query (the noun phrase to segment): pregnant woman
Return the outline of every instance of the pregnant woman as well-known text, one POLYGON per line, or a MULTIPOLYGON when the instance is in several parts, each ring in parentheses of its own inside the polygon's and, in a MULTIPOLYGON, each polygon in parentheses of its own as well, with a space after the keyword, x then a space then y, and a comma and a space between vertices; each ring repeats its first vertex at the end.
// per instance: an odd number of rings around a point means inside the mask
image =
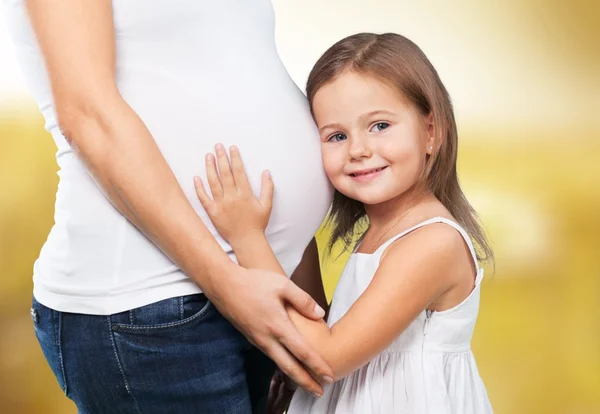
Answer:
POLYGON ((273 10, 269 0, 112 0, 4 0, 10 28, 23 72, 56 144, 60 180, 56 197, 54 225, 34 267, 34 299, 31 313, 37 336, 45 356, 65 394, 75 402, 80 413, 249 413, 262 411, 273 366, 256 345, 307 391, 319 396, 334 373, 289 322, 284 306, 289 303, 308 318, 323 317, 324 296, 320 284, 310 280, 302 288, 312 294, 321 305, 283 275, 238 267, 230 245, 218 235, 196 197, 192 177, 204 174, 204 155, 218 143, 237 145, 242 152, 252 187, 258 192, 265 167, 270 170, 276 190, 272 218, 266 231, 269 242, 288 276, 301 262, 319 266, 313 237, 329 206, 333 194, 320 163, 320 143, 305 98, 290 79, 275 49, 273 10))

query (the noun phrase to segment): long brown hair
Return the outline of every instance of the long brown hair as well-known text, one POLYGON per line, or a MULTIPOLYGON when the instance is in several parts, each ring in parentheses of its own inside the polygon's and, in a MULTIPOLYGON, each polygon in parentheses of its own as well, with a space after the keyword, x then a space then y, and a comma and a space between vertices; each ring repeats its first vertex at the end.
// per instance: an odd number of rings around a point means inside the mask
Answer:
MULTIPOLYGON (((459 185, 456 166, 458 141, 456 124, 450 97, 437 72, 420 48, 410 40, 400 35, 392 33, 381 34, 362 33, 343 38, 327 50, 316 63, 309 76, 307 83, 307 95, 312 113, 315 94, 322 87, 347 71, 372 76, 397 89, 424 116, 431 114, 435 132, 435 146, 433 152, 428 158, 421 178, 426 184, 428 188, 476 242, 478 259, 482 261, 493 261, 493 252, 478 219, 475 211, 466 198, 459 185)), ((339 240, 343 241, 346 249, 355 241, 357 224, 366 218, 364 204, 335 191, 333 202, 327 221, 333 228, 329 249, 339 240)))

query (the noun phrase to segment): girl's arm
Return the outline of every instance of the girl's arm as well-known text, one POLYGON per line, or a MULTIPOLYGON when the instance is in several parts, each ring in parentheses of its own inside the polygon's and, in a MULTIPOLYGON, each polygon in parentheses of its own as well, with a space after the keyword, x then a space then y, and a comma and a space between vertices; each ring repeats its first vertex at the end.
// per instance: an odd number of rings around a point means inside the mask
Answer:
POLYGON ((116 60, 112 5, 111 0, 26 0, 27 11, 43 57, 51 86, 58 122, 65 137, 106 196, 118 210, 160 248, 188 275, 197 283, 216 306, 248 337, 308 390, 319 393, 321 388, 291 354, 303 361, 317 379, 331 374, 330 370, 315 351, 308 346, 287 317, 283 303, 291 300, 306 306, 306 316, 319 317, 311 298, 287 280, 265 271, 249 271, 233 263, 218 244, 191 205, 144 123, 120 95, 115 78, 116 60), (276 321, 278 329, 275 335, 267 324, 269 318, 276 321), (285 318, 273 314, 277 309, 285 318))
MULTIPOLYGON (((432 224, 413 232, 392 244, 388 250, 369 286, 344 316, 330 329, 323 320, 317 321, 307 319, 290 307, 288 311, 289 317, 306 339, 321 355, 335 373, 335 380, 345 377, 368 362, 392 343, 408 326, 411 322, 437 298, 453 286, 448 275, 452 273, 456 255, 465 254, 462 240, 456 231, 443 224, 432 224)), ((260 253, 256 249, 252 255, 245 255, 243 246, 239 247, 245 265, 273 270, 274 258, 266 242, 247 240, 262 248, 260 253)))
POLYGON ((433 224, 417 230, 393 243, 386 252, 369 286, 343 317, 331 329, 319 321, 309 321, 292 309, 288 309, 289 316, 300 331, 330 365, 335 373, 336 380, 348 375, 368 362, 391 344, 409 325, 422 312, 434 301, 453 286, 452 274, 457 255, 464 255, 464 246, 459 234, 451 228, 442 224, 433 224))
MULTIPOLYGON (((453 283, 450 278, 457 254, 465 254, 462 238, 454 229, 442 224, 433 224, 415 231, 392 244, 385 254, 378 269, 369 286, 341 320, 330 329, 323 320, 308 320, 289 307, 288 314, 290 318, 312 346, 317 350, 334 371, 336 379, 344 377, 362 366, 387 347, 407 328, 410 323, 438 297, 451 288, 453 283)), ((251 192, 223 184, 224 197, 211 201, 198 181, 198 196, 220 232, 221 226, 217 223, 238 219, 235 229, 226 229, 224 236, 232 245, 241 264, 248 267, 256 267, 283 272, 264 235, 264 231, 255 231, 258 222, 264 223, 270 209, 255 208, 256 203, 268 203, 266 194, 272 194, 273 186, 270 179, 265 179, 260 199, 255 199, 251 192)), ((234 151, 232 155, 232 166, 236 184, 245 180, 238 152, 234 151)), ((228 162, 219 162, 219 173, 228 173, 228 162)), ((215 169, 212 173, 211 189, 220 182, 215 169)))

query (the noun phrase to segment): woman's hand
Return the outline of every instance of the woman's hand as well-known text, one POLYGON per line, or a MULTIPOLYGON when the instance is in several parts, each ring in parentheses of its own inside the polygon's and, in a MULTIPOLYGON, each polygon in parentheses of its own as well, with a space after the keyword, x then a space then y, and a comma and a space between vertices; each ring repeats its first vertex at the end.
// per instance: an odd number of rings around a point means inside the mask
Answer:
POLYGON ((277 369, 271 381, 267 405, 267 414, 284 414, 289 407, 293 394, 297 388, 297 385, 287 376, 281 370, 277 369))
POLYGON ((268 171, 263 172, 261 193, 258 198, 254 195, 246 174, 239 151, 235 146, 230 147, 231 163, 222 144, 216 145, 216 163, 213 154, 207 154, 206 161, 207 180, 212 194, 212 198, 207 195, 200 177, 194 178, 196 192, 199 199, 215 227, 222 237, 231 244, 239 244, 245 237, 259 233, 263 234, 269 221, 272 205, 274 186, 268 171))

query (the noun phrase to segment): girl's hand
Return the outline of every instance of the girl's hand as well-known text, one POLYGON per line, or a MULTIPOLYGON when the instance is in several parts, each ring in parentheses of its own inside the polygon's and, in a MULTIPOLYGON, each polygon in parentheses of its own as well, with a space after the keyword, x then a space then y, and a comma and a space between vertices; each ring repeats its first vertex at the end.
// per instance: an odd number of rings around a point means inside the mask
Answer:
POLYGON ((200 177, 194 177, 195 189, 199 199, 215 227, 222 237, 232 245, 249 236, 263 234, 269 221, 272 205, 274 186, 268 171, 263 171, 261 193, 259 199, 254 195, 244 168, 239 151, 235 146, 230 147, 231 164, 223 145, 219 144, 216 147, 216 163, 213 154, 207 154, 206 161, 207 180, 212 194, 212 198, 207 195, 200 177))
POLYGON ((288 410, 292 397, 297 387, 297 385, 287 376, 281 370, 277 369, 271 381, 267 405, 267 414, 283 414, 288 410))

